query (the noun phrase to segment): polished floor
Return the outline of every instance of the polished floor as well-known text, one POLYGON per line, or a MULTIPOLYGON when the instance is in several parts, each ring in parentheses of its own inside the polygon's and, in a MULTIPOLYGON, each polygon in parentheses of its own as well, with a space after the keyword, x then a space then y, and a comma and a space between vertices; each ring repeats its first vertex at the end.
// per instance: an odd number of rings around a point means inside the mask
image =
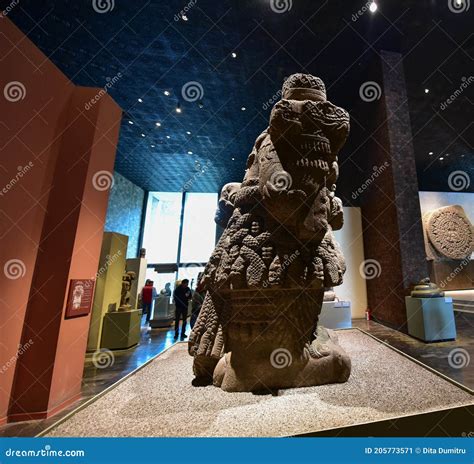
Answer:
MULTIPOLYGON (((458 337, 456 341, 426 344, 411 337, 372 321, 355 320, 353 325, 379 339, 470 389, 474 389, 474 372, 470 360, 474 354, 474 313, 455 312, 458 337), (454 349, 462 349, 467 355, 462 365, 456 366, 450 357, 454 349)), ((89 361, 85 363, 83 389, 83 396, 79 402, 57 415, 46 420, 15 423, 0 427, 0 436, 35 436, 88 400, 101 392, 163 351, 174 343, 173 338, 175 332, 171 329, 143 329, 141 342, 139 346, 132 350, 115 354, 113 363, 109 367, 101 369, 96 367, 89 361)))

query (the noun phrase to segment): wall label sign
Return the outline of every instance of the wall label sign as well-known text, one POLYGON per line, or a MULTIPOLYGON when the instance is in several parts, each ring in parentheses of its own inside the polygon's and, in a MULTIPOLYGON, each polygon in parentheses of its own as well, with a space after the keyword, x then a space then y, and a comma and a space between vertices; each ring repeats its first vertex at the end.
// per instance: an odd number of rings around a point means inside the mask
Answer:
POLYGON ((65 318, 67 319, 76 317, 87 316, 91 311, 93 299, 93 294, 95 282, 93 279, 71 279, 70 282, 65 318))

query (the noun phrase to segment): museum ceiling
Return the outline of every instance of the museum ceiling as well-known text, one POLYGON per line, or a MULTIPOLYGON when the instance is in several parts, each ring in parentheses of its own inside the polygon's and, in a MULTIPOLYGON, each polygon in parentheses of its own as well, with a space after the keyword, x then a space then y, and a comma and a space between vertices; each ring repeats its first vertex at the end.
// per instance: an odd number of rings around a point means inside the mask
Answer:
MULTIPOLYGON (((318 75, 327 83, 329 100, 350 110, 360 103, 359 88, 365 82, 371 80, 370 64, 379 49, 404 52, 408 91, 420 190, 449 190, 445 174, 447 169, 472 170, 473 146, 472 123, 473 85, 471 85, 473 44, 471 28, 474 8, 456 14, 449 7, 451 2, 464 2, 469 0, 378 1, 379 9, 374 15, 364 10, 365 1, 342 0, 320 1, 275 0, 271 9, 270 0, 134 0, 93 0, 45 2, 22 0, 9 16, 74 83, 86 86, 107 86, 110 94, 124 110, 116 167, 119 172, 146 190, 181 191, 186 184, 191 191, 218 191, 224 183, 241 180, 247 156, 257 135, 267 127, 271 105, 279 98, 278 91, 284 78, 292 73, 301 71, 318 75), (457 95, 451 103, 445 104, 452 95, 457 95), (99 13, 100 8, 112 10, 99 13)), ((360 149, 352 136, 341 154, 341 184, 349 193, 364 175, 359 165, 360 149)), ((352 121, 352 134, 362 131, 363 121, 352 121)))

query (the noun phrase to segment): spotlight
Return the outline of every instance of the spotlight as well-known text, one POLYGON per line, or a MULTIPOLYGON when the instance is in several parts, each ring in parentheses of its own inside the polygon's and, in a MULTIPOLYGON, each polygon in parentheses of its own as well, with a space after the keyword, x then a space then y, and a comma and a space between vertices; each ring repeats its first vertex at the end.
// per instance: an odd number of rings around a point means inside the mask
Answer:
POLYGON ((171 93, 167 90, 166 90, 163 92, 165 96, 169 96, 170 94, 171 93))
POLYGON ((375 13, 377 11, 378 7, 375 1, 372 1, 372 2, 369 7, 370 12, 375 13))
POLYGON ((444 157, 440 157, 439 159, 440 161, 444 160, 444 157))
POLYGON ((430 150, 429 155, 433 155, 433 152, 431 151, 430 150))
POLYGON ((235 161, 235 158, 234 157, 230 158, 233 160, 231 161, 235 161))
POLYGON ((141 103, 144 101, 140 98, 138 98, 138 102, 141 103))
POLYGON ((161 123, 160 122, 156 122, 155 124, 157 127, 161 127, 161 123))
POLYGON ((134 122, 130 120, 127 122, 131 125, 135 124, 134 123, 134 122))
POLYGON ((180 114, 182 111, 181 106, 180 108, 180 104, 179 101, 176 107, 175 111, 180 114))
POLYGON ((155 148, 155 145, 153 144, 152 143, 151 148, 155 148))
POLYGON ((246 111, 246 107, 241 107, 241 111, 246 111))
POLYGON ((182 15, 182 19, 185 21, 188 21, 188 17, 186 15, 182 15))
POLYGON ((233 52, 231 54, 232 58, 236 58, 237 57, 237 53, 233 52))
POLYGON ((141 137, 145 137, 145 134, 143 133, 141 133, 141 137))
POLYGON ((187 135, 191 135, 191 131, 186 131, 186 133, 187 135))
POLYGON ((191 151, 186 152, 190 155, 191 155, 194 153, 191 151))
POLYGON ((424 89, 425 94, 427 94, 431 91, 427 88, 424 89))
POLYGON ((172 138, 168 135, 165 137, 168 139, 172 138))

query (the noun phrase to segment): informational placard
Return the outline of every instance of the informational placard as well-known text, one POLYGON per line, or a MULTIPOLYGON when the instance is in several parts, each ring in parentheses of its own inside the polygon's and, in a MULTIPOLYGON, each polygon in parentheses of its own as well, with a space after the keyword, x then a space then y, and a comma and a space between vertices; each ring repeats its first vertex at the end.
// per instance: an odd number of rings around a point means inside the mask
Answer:
POLYGON ((88 315, 91 311, 93 299, 93 292, 95 283, 93 279, 71 279, 69 289, 66 312, 65 317, 66 319, 88 315))

